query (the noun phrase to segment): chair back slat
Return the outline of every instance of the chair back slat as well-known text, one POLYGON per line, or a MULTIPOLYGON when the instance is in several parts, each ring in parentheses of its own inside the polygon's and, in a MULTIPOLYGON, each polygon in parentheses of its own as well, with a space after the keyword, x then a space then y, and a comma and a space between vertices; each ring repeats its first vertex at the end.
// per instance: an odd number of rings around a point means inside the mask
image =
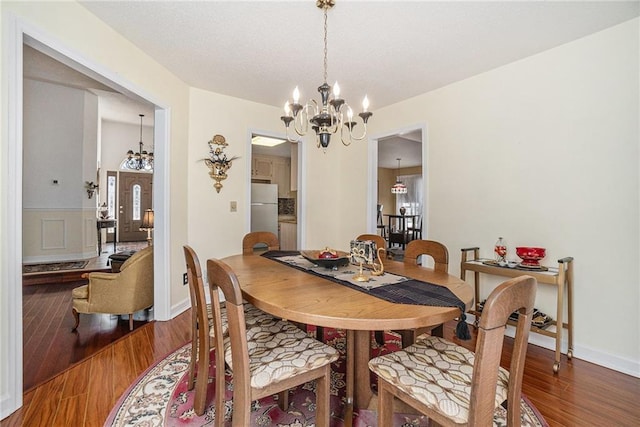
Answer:
POLYGON ((447 273, 448 271, 448 265, 449 257, 447 247, 440 242, 429 240, 412 240, 407 245, 404 255, 404 262, 416 264, 417 262, 417 258, 422 255, 428 255, 434 260, 434 269, 437 271, 447 273))
POLYGON ((252 232, 247 234, 243 237, 242 246, 244 255, 250 254, 254 252, 254 249, 257 244, 263 244, 267 246, 267 250, 279 250, 280 248, 278 237, 274 234, 270 232, 262 231, 252 232))

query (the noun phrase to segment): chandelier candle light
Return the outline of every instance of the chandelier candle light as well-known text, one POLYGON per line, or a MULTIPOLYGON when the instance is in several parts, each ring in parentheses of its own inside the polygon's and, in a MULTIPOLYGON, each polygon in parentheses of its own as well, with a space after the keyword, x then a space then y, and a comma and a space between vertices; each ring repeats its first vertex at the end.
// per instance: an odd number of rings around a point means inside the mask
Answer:
POLYGON ((144 145, 142 139, 142 121, 145 114, 139 114, 140 118, 140 132, 139 151, 134 153, 133 149, 127 152, 127 158, 124 162, 123 166, 128 169, 137 170, 152 171, 153 169, 154 157, 153 152, 148 152, 144 149, 144 145))
POLYGON ((335 0, 316 0, 316 6, 324 11, 324 83, 317 88, 321 95, 321 106, 313 99, 303 106, 299 103, 300 93, 297 85, 293 93, 293 101, 287 101, 284 105, 284 114, 281 118, 285 125, 287 138, 289 142, 298 142, 298 139, 293 139, 289 134, 289 129, 292 122, 294 130, 299 137, 307 134, 310 123, 317 136, 317 147, 326 150, 330 142, 331 135, 339 132, 343 145, 348 146, 354 140, 361 140, 365 138, 367 121, 374 114, 368 111, 369 101, 365 94, 362 104, 363 110, 358 115, 363 123, 363 133, 359 136, 355 136, 353 130, 356 125, 352 108, 340 97, 340 87, 336 81, 333 87, 332 93, 330 93, 330 87, 327 82, 327 13, 335 4, 335 0))

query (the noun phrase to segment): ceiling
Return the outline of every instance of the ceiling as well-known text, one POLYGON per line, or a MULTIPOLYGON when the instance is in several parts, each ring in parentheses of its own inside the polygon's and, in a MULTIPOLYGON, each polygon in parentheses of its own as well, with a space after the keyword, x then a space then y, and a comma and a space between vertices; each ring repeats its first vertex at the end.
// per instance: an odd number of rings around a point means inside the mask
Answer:
MULTIPOLYGON (((328 12, 328 84, 339 81, 343 97, 358 111, 363 96, 367 93, 374 115, 377 109, 444 86, 560 45, 639 16, 640 1, 359 1, 337 0, 334 8, 328 12)), ((300 88, 301 99, 318 98, 317 89, 323 79, 323 16, 313 1, 104 1, 86 0, 79 3, 191 86, 273 106, 283 106, 297 84, 300 88)))
MULTIPOLYGON (((328 83, 339 81, 343 98, 359 111, 362 97, 367 93, 375 117, 375 109, 390 105, 549 49, 631 19, 640 15, 640 1, 371 1, 337 0, 336 6, 328 12, 328 83)), ((191 86, 268 105, 282 106, 296 85, 300 86, 302 103, 311 98, 319 99, 316 89, 322 82, 323 22, 322 13, 312 1, 91 1, 79 2, 99 18, 191 86)), ((25 76, 88 89, 100 96, 104 119, 139 124, 139 113, 146 114, 144 125, 153 125, 153 105, 136 102, 25 45, 25 76)), ((382 139, 379 148, 380 167, 397 168, 397 157, 404 168, 421 163, 421 133, 405 134, 382 139)))

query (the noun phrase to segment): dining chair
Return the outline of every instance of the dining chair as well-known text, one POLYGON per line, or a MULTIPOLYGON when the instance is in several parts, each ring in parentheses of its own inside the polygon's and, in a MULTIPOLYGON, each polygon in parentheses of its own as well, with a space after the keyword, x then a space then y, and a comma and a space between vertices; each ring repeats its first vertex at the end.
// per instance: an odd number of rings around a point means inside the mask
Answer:
MULTIPOLYGON (((210 290, 210 303, 206 302, 201 266, 196 253, 190 246, 184 245, 184 250, 192 312, 192 324, 191 357, 188 368, 189 372, 187 387, 191 391, 195 385, 194 410, 198 416, 205 412, 211 349, 215 349, 216 376, 215 381, 215 412, 223 416, 216 415, 216 425, 222 425, 224 413, 225 367, 223 352, 216 349, 223 349, 223 340, 228 334, 228 325, 226 307, 220 303, 219 292, 210 290), (219 318, 219 332, 216 336, 214 323, 214 318, 219 318)), ((263 323, 272 324, 275 318, 246 302, 244 305, 245 317, 248 323, 259 328, 263 323)))
POLYGON ((386 240, 382 237, 380 235, 374 234, 362 234, 355 238, 358 240, 363 241, 370 240, 376 243, 376 247, 385 249, 385 255, 386 253, 386 240))
POLYGON ((415 221, 408 227, 408 231, 412 236, 412 240, 421 239, 422 239, 422 215, 418 215, 415 219, 415 221))
POLYGON ((419 337, 418 342, 402 350, 369 360, 369 367, 378 377, 378 426, 391 426, 392 422, 394 397, 406 403, 439 425, 446 426, 492 426, 494 410, 507 399, 507 426, 520 426, 520 405, 522 381, 530 327, 537 285, 536 280, 530 276, 521 276, 502 283, 489 295, 480 320, 475 352, 440 337, 428 336, 419 337), (509 371, 500 366, 505 330, 510 314, 517 310, 519 313, 509 371))
POLYGON ((267 250, 279 250, 280 248, 278 237, 274 234, 270 232, 262 231, 256 232, 251 232, 245 235, 242 242, 243 254, 245 255, 254 253, 255 246, 259 244, 263 244, 267 246, 267 250))
POLYGON ((216 425, 222 425, 224 410, 224 393, 225 369, 223 353, 223 338, 229 328, 226 319, 226 309, 224 321, 218 292, 210 291, 211 304, 207 304, 204 289, 201 267, 195 251, 189 246, 185 244, 184 249, 192 311, 192 324, 191 359, 189 365, 188 390, 193 389, 195 380, 194 412, 198 415, 203 415, 205 410, 209 371, 210 356, 211 350, 215 348, 215 362, 216 366, 215 385, 215 413, 216 425))
MULTIPOLYGON (((420 265, 417 258, 423 255, 431 257, 434 263, 434 270, 439 272, 448 273, 448 262, 449 258, 448 251, 445 245, 439 242, 430 240, 413 240, 407 244, 404 256, 404 262, 407 263, 420 265)), ((416 338, 421 334, 429 332, 433 335, 443 337, 443 325, 439 325, 435 327, 428 327, 409 330, 402 330, 394 331, 401 335, 402 342, 402 346, 405 347, 414 343, 416 338)))
MULTIPOLYGON (((218 259, 208 259, 207 266, 209 287, 216 291, 220 288, 224 295, 228 318, 229 336, 225 341, 226 345, 224 357, 233 372, 234 391, 233 396, 233 425, 246 426, 250 424, 251 402, 311 381, 316 380, 316 426, 328 426, 330 414, 329 400, 330 396, 331 365, 338 357, 338 352, 333 348, 308 336, 289 321, 273 319, 269 327, 256 328, 246 322, 243 308, 243 298, 237 277, 228 265, 218 259)), ((215 336, 221 336, 220 322, 214 319, 215 336)))
POLYGON ((386 241, 387 235, 387 230, 385 224, 384 226, 383 217, 383 205, 378 203, 377 208, 377 226, 376 224, 377 229, 382 237, 386 241))

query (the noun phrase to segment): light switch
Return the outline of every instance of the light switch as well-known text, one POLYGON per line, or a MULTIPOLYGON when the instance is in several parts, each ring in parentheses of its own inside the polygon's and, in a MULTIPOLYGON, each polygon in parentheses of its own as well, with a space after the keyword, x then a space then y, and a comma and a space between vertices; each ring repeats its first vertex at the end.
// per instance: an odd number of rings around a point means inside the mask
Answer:
POLYGON ((231 201, 230 204, 230 212, 237 212, 237 201, 231 201))

